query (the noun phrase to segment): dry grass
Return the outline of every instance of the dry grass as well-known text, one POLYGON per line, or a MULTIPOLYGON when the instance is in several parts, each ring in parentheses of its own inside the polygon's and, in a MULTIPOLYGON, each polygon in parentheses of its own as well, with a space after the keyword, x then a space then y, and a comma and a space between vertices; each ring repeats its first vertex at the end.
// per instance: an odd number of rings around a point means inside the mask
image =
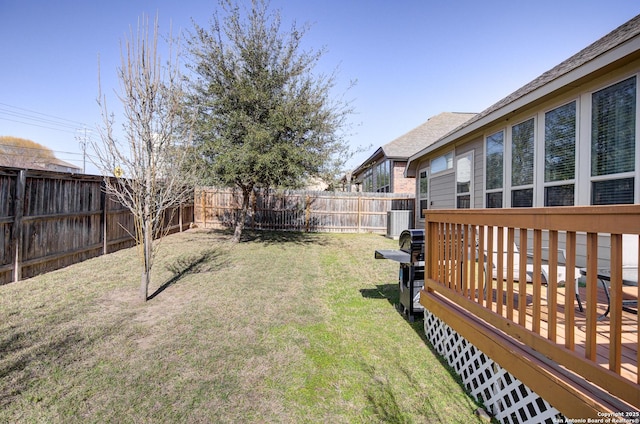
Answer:
POLYGON ((476 406, 429 348, 422 335, 421 322, 410 324, 395 311, 397 266, 390 262, 373 260, 374 248, 394 248, 397 242, 373 235, 309 235, 293 233, 255 233, 238 246, 228 242, 229 236, 219 232, 190 231, 165 238, 154 272, 153 298, 144 305, 136 301, 139 276, 135 249, 128 249, 21 282, 0 286, 0 422, 223 422, 312 422, 342 423, 363 422, 428 423, 475 422, 476 406))

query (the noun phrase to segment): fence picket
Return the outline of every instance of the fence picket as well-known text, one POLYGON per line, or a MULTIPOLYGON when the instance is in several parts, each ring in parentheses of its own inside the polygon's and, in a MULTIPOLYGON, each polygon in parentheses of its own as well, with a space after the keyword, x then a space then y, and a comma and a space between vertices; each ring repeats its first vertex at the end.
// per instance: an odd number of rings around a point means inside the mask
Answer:
MULTIPOLYGON (((131 236, 134 227, 131 213, 104 193, 103 177, 99 176, 81 175, 34 170, 24 170, 0 166, 0 284, 18 281, 45 272, 53 270, 93 257, 134 245, 135 241, 131 236)), ((193 205, 186 205, 167 224, 173 231, 187 227, 193 222, 193 205)))
MULTIPOLYGON (((253 193, 256 197, 250 204, 252 209, 245 224, 247 228, 269 230, 301 231, 312 232, 370 232, 384 234, 387 230, 387 212, 391 210, 414 210, 415 199, 412 195, 387 193, 359 193, 300 191, 275 191, 253 193)), ((198 225, 207 228, 227 228, 234 225, 234 218, 241 203, 241 193, 232 189, 226 189, 210 187, 200 187, 196 189, 195 200, 194 222, 198 225)))

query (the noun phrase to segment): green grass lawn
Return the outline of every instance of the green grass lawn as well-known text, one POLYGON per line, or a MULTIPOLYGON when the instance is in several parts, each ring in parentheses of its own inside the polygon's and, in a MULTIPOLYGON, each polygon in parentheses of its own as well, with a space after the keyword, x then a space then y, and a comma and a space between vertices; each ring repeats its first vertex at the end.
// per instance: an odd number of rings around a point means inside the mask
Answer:
POLYGON ((0 286, 0 422, 7 422, 230 423, 467 423, 480 421, 473 413, 478 407, 423 339, 422 321, 410 324, 393 308, 397 300, 397 263, 373 259, 375 248, 395 248, 398 242, 375 235, 344 235, 281 233, 249 233, 245 242, 234 246, 227 233, 193 230, 163 239, 153 273, 152 299, 145 304, 138 301, 139 267, 136 248, 116 252, 21 282, 0 286))

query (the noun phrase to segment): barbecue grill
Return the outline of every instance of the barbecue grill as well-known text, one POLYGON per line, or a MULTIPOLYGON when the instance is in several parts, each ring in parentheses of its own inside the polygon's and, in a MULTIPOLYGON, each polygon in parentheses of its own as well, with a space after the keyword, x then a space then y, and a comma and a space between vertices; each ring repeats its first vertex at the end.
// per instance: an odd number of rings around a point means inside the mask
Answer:
POLYGON ((425 312, 419 301, 419 294, 424 286, 424 230, 416 229, 404 230, 400 235, 399 240, 399 250, 375 250, 375 259, 387 259, 399 262, 399 272, 398 283, 400 295, 400 301, 398 308, 412 323, 415 319, 416 314, 425 312))

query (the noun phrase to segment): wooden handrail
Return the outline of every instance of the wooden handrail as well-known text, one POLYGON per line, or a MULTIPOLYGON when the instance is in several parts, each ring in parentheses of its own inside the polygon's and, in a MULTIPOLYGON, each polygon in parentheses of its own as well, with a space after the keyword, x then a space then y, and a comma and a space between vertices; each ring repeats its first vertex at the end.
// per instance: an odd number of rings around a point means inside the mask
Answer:
MULTIPOLYGON (((640 410, 640 381, 638 375, 638 344, 624 347, 636 351, 631 364, 628 356, 623 358, 622 267, 622 234, 634 234, 640 239, 640 205, 543 208, 446 210, 425 210, 425 291, 442 296, 566 368, 640 410), (597 307, 597 278, 599 243, 601 237, 611 238, 609 265, 611 270, 610 309, 608 320, 599 319, 597 307), (576 265, 586 269, 586 323, 583 328, 585 339, 576 340, 575 289, 576 265), (566 267, 564 304, 559 304, 557 269, 566 267), (604 328, 608 333, 608 346, 604 349, 598 335, 604 328), (566 264, 559 264, 558 251, 561 247, 566 254, 566 264), (629 379, 629 372, 623 373, 623 364, 635 372, 634 380, 629 379), (545 242, 550 256, 543 261, 542 252, 545 242), (607 351, 606 361, 602 360, 603 351, 607 351), (518 275, 513 275, 516 267, 520 269, 518 275), (527 257, 532 258, 532 263, 527 264, 527 257)), ((634 332, 640 324, 636 319, 634 332)))

